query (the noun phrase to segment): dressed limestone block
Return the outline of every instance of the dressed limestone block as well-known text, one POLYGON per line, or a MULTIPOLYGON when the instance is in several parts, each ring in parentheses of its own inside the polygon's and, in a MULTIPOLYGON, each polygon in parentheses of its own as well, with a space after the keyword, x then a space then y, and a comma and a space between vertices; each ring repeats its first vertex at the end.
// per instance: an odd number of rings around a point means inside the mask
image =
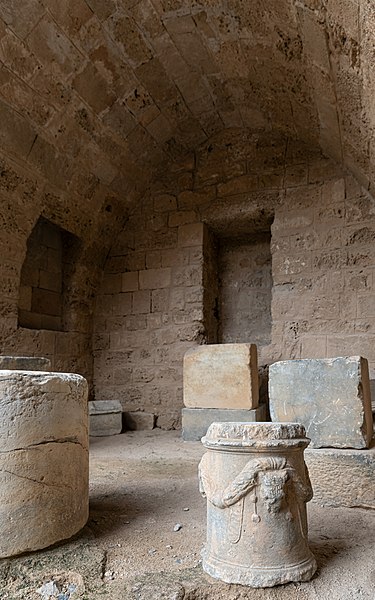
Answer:
POLYGON ((268 587, 293 581, 308 581, 316 571, 316 561, 308 546, 306 504, 312 497, 312 489, 302 454, 308 443, 303 425, 293 423, 213 423, 202 441, 207 450, 199 465, 200 492, 207 498, 207 541, 203 554, 203 568, 209 574, 228 583, 235 583, 256 587, 268 587))
POLYGON ((122 407, 120 401, 93 401, 89 403, 90 427, 90 436, 96 437, 109 436, 121 433, 122 429, 122 407))
POLYGON ((46 547, 58 541, 69 538, 84 526, 88 517, 88 437, 87 382, 82 376, 74 374, 0 370, 0 558, 7 557, 21 553, 46 547))
POLYGON ((184 403, 187 408, 251 409, 257 408, 259 400, 259 391, 257 357, 257 348, 255 344, 219 344, 215 345, 203 345, 190 350, 184 355, 183 382, 184 403))
POLYGON ((0 356, 0 370, 6 369, 9 370, 18 370, 41 371, 51 371, 51 362, 49 359, 42 357, 34 357, 4 356, 0 356))
POLYGON ((305 460, 309 470, 314 492, 314 502, 325 506, 340 507, 352 507, 368 509, 375 509, 375 485, 374 481, 375 471, 375 445, 367 449, 337 449, 333 448, 307 449, 305 453, 305 460))
POLYGON ((213 422, 225 422, 229 421, 238 422, 257 422, 266 420, 267 412, 267 408, 265 404, 260 404, 257 408, 248 410, 244 409, 216 409, 182 408, 182 437, 184 441, 200 441, 202 437, 206 434, 209 427, 213 422))
POLYGON ((322 359, 304 359, 278 362, 271 365, 269 369, 269 390, 271 419, 278 422, 295 421, 304 423, 312 447, 364 448, 370 446, 372 435, 372 417, 368 368, 367 360, 359 356, 322 359))

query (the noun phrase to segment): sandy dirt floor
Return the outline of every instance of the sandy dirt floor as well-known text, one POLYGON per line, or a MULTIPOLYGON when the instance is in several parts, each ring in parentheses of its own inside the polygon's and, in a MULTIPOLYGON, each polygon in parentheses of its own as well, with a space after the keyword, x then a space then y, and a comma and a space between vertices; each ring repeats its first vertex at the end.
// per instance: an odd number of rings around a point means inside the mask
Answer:
POLYGON ((197 465, 203 452, 202 444, 182 442, 179 433, 155 430, 148 432, 132 432, 108 438, 96 438, 91 441, 90 515, 87 526, 72 539, 48 549, 19 557, 0 561, 0 600, 15 600, 152 600, 375 600, 375 511, 356 509, 335 509, 309 504, 309 542, 318 562, 318 571, 311 582, 260 590, 221 583, 204 574, 201 567, 200 554, 205 538, 205 502, 199 495, 197 481, 197 465))

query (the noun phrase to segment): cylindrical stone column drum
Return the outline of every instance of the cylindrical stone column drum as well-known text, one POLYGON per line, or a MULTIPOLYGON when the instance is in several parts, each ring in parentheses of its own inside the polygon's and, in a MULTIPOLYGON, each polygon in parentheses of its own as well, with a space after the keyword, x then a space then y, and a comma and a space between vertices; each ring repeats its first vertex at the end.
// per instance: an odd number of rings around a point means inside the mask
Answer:
POLYGON ((47 372, 0 370, 0 558, 7 557, 28 551, 44 548, 58 541, 69 538, 84 526, 88 517, 88 397, 87 382, 81 375, 47 372))
POLYGON ((228 583, 235 583, 256 587, 268 587, 292 581, 305 581, 310 579, 316 570, 316 561, 308 546, 306 504, 312 497, 312 489, 302 453, 309 443, 302 425, 294 423, 212 423, 202 441, 207 450, 199 465, 200 492, 207 498, 207 541, 203 554, 203 568, 210 575, 228 583))

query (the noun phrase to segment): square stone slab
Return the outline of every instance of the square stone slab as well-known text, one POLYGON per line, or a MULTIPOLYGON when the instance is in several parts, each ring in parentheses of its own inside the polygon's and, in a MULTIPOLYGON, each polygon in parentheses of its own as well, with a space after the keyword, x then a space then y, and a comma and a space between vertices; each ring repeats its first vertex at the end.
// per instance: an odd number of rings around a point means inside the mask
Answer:
POLYGON ((367 360, 359 356, 322 359, 306 359, 277 362, 269 367, 269 391, 271 420, 281 422, 300 422, 305 426, 307 435, 311 440, 311 447, 364 448, 370 446, 372 435, 372 418, 368 366, 367 360))
POLYGON ((259 391, 257 357, 257 348, 255 344, 228 344, 204 345, 191 349, 185 354, 183 376, 184 403, 187 408, 250 409, 257 408, 259 400, 259 391))

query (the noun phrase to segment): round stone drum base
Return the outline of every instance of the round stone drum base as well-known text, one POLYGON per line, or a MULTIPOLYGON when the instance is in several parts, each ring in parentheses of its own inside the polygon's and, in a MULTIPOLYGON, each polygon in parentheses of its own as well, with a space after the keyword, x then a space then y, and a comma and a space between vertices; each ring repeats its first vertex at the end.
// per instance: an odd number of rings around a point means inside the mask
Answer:
POLYGON ((43 548, 70 537, 84 526, 88 517, 88 419, 87 382, 83 377, 74 374, 22 371, 0 370, 0 559, 43 548))
POLYGON ((206 559, 203 552, 203 570, 212 577, 228 583, 244 585, 256 588, 261 588, 270 587, 291 582, 298 582, 309 581, 316 571, 317 565, 315 558, 313 556, 305 561, 296 565, 281 565, 277 567, 267 568, 246 567, 242 565, 229 565, 225 562, 211 557, 206 559))

